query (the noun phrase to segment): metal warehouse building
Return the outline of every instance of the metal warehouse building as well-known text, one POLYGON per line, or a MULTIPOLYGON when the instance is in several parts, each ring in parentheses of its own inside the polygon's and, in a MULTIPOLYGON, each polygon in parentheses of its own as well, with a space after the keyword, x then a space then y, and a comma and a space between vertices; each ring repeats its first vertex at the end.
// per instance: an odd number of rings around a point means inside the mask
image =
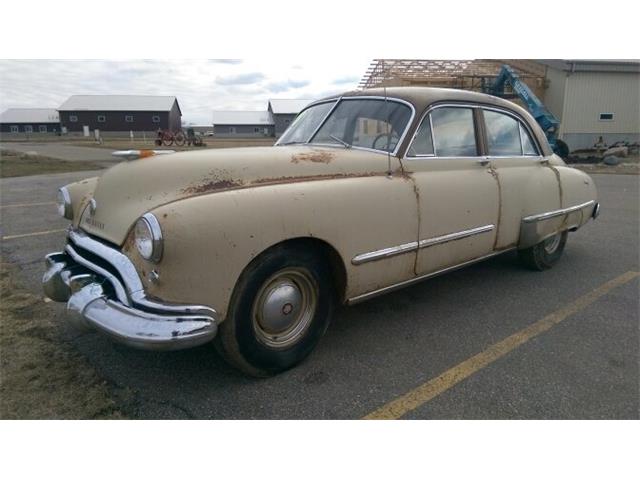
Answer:
POLYGON ((601 139, 608 145, 620 141, 632 143, 640 141, 640 60, 520 60, 499 59, 487 60, 428 60, 406 59, 378 59, 373 61, 360 82, 361 89, 379 86, 406 86, 410 85, 455 88, 479 91, 485 91, 495 81, 503 64, 509 65, 560 122, 559 138, 567 143, 571 151, 593 147, 601 139))
POLYGON ((155 133, 159 128, 166 130, 176 131, 181 129, 181 118, 182 114, 176 96, 105 95, 73 95, 59 107, 60 123, 69 132, 83 132, 85 125, 92 131, 98 129, 102 132, 123 132, 128 134, 130 131, 155 133))
POLYGON ((0 114, 0 132, 17 134, 48 133, 60 132, 60 124, 58 112, 54 109, 30 108, 11 108, 0 114))
POLYGON ((272 137, 274 134, 274 126, 268 111, 213 111, 213 130, 215 136, 227 137, 272 137))
POLYGON ((268 107, 266 111, 213 111, 213 118, 214 134, 218 136, 253 137, 273 136, 280 137, 300 111, 312 101, 308 99, 273 99, 268 101, 268 107))
POLYGON ((601 138, 608 146, 617 141, 640 142, 640 61, 545 60, 539 62, 547 66, 546 77, 546 87, 543 98, 545 105, 561 121, 559 137, 567 143, 571 150, 590 148, 601 138))
POLYGON ((273 120, 275 135, 277 137, 281 136, 302 109, 313 101, 309 99, 273 99, 268 101, 268 112, 270 113, 273 120))

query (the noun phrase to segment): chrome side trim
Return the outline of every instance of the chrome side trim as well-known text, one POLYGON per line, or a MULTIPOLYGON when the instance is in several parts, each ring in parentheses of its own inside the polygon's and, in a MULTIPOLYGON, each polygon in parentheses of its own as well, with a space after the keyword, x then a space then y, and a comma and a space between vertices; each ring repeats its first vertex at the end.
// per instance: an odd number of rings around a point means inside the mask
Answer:
POLYGON ((351 262, 354 265, 360 265, 367 262, 395 256, 417 250, 419 245, 420 244, 416 241, 375 251, 361 254, 354 257, 351 262))
POLYGON ((475 235, 488 232, 494 230, 495 225, 491 224, 471 229, 436 237, 430 239, 420 240, 419 244, 419 248, 424 248, 457 240, 469 237, 475 235))
POLYGON ((473 264, 515 249, 513 248, 502 250, 474 259, 462 263, 454 266, 449 267, 433 272, 406 280, 389 286, 352 297, 347 300, 347 305, 353 305, 370 299, 420 282, 424 280, 438 276, 449 272, 454 271, 473 264))
POLYGON ((564 215, 578 211, 584 208, 586 208, 595 204, 595 200, 591 200, 582 204, 574 206, 552 211, 539 214, 531 215, 523 218, 523 223, 528 223, 546 220, 552 218, 564 215))
POLYGON ((424 248, 446 243, 491 231, 496 227, 492 224, 471 229, 422 240, 418 242, 411 242, 399 245, 357 255, 350 261, 354 265, 358 265, 372 261, 378 260, 391 257, 424 248))

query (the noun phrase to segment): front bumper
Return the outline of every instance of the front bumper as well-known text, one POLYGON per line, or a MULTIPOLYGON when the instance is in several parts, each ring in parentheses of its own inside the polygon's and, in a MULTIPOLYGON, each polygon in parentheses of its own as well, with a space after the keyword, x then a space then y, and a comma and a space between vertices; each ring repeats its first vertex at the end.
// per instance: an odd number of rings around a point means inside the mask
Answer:
POLYGON ((50 254, 45 257, 46 269, 43 279, 44 294, 54 301, 66 302, 70 318, 78 326, 94 328, 127 345, 138 348, 158 350, 171 350, 187 348, 203 344, 213 339, 217 332, 217 314, 211 307, 197 305, 186 305, 163 303, 146 297, 143 287, 133 265, 125 255, 113 248, 93 239, 79 230, 70 230, 68 241, 64 251, 50 254))

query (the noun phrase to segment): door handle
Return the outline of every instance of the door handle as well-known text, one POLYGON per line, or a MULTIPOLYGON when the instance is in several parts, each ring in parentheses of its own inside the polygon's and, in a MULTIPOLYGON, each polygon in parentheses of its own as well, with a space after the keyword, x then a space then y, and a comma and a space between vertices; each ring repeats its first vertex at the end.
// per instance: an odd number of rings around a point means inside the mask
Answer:
POLYGON ((487 158, 483 157, 477 160, 477 163, 481 165, 482 166, 486 166, 491 161, 487 158))

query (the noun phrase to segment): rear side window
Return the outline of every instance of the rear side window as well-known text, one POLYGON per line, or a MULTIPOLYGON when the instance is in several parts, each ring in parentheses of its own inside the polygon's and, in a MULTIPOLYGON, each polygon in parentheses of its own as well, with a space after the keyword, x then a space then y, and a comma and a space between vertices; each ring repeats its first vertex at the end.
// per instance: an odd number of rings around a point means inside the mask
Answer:
POLYGON ((537 151, 527 131, 519 121, 510 115, 493 111, 485 110, 483 111, 486 129, 488 153, 491 156, 510 156, 537 155, 537 151))
POLYGON ((450 107, 442 107, 434 110, 431 114, 431 121, 433 129, 433 137, 435 156, 454 157, 478 156, 472 108, 450 107))
POLYGON ((487 134, 488 155, 493 156, 522 156, 522 147, 520 139, 520 133, 519 122, 512 117, 501 113, 485 110, 484 115, 487 134))

